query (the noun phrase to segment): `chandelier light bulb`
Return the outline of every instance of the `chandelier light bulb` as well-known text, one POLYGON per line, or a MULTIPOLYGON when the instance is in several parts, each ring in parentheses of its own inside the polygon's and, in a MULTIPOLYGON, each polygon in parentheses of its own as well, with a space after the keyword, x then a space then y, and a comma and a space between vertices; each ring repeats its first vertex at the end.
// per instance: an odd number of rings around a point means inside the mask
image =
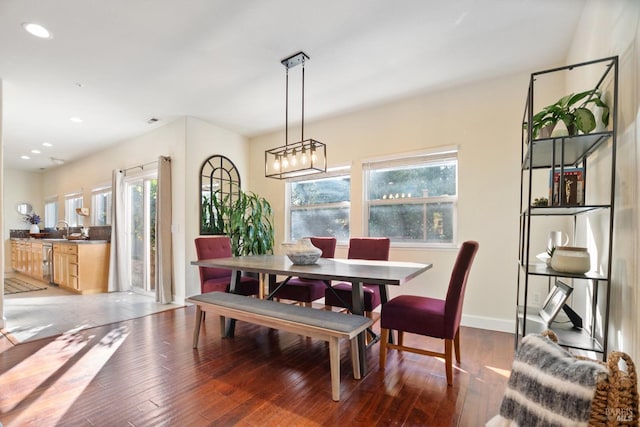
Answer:
POLYGON ((276 156, 273 165, 273 167, 275 171, 279 171, 280 169, 280 167, 279 156, 276 156))
POLYGON ((282 161, 282 165, 284 169, 288 168, 289 164, 288 156, 285 152, 285 155, 282 161))

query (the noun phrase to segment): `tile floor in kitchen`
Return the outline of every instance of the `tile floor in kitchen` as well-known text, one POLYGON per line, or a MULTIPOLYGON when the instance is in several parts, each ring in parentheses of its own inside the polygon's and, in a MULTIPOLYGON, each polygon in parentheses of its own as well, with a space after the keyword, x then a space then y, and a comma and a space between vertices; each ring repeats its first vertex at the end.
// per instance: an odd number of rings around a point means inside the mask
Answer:
MULTIPOLYGON (((5 328, 1 331, 14 344, 57 335, 139 317, 184 306, 175 304, 162 304, 155 302, 154 298, 132 292, 115 292, 86 295, 79 295, 64 290, 50 283, 45 290, 27 292, 5 295, 4 302, 5 328)), ((4 277, 15 277, 25 281, 34 281, 22 275, 8 274, 4 277)))

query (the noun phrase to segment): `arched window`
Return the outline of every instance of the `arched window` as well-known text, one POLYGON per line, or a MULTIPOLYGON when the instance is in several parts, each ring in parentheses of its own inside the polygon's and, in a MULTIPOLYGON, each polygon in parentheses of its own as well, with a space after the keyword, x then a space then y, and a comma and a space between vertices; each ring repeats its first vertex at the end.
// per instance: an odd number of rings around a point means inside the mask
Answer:
POLYGON ((241 185, 239 172, 233 162, 225 156, 217 155, 213 155, 204 161, 200 170, 200 235, 224 234, 224 222, 225 212, 237 199, 239 195, 241 185))

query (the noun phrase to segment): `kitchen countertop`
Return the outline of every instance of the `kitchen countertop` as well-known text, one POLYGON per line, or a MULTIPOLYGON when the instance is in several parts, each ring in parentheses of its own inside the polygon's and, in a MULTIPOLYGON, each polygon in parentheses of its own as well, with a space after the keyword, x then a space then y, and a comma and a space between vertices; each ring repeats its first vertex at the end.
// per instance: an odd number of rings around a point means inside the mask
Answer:
POLYGON ((10 240, 16 240, 37 242, 54 243, 77 244, 100 244, 109 243, 109 240, 87 240, 77 239, 51 238, 15 238, 15 237, 10 240))

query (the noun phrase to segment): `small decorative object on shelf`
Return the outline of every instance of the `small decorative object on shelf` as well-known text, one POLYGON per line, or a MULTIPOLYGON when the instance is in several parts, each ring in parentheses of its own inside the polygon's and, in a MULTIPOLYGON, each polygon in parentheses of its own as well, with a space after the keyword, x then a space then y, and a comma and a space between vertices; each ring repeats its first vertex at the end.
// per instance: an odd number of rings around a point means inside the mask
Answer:
POLYGON ((561 172, 557 169, 550 171, 550 199, 553 201, 551 206, 579 206, 584 205, 584 192, 585 188, 584 177, 584 168, 563 168, 563 176, 561 179, 561 172))
POLYGON ((322 253, 322 250, 314 246, 309 238, 302 238, 295 244, 289 245, 285 245, 286 250, 286 254, 293 264, 302 265, 310 265, 316 263, 322 253))
POLYGON ((559 246, 555 248, 551 257, 551 268, 559 272, 577 274, 583 274, 590 270, 590 257, 587 248, 579 247, 559 246))
POLYGON ((537 207, 549 206, 549 199, 545 197, 541 197, 539 198, 535 198, 532 204, 532 206, 537 207))

